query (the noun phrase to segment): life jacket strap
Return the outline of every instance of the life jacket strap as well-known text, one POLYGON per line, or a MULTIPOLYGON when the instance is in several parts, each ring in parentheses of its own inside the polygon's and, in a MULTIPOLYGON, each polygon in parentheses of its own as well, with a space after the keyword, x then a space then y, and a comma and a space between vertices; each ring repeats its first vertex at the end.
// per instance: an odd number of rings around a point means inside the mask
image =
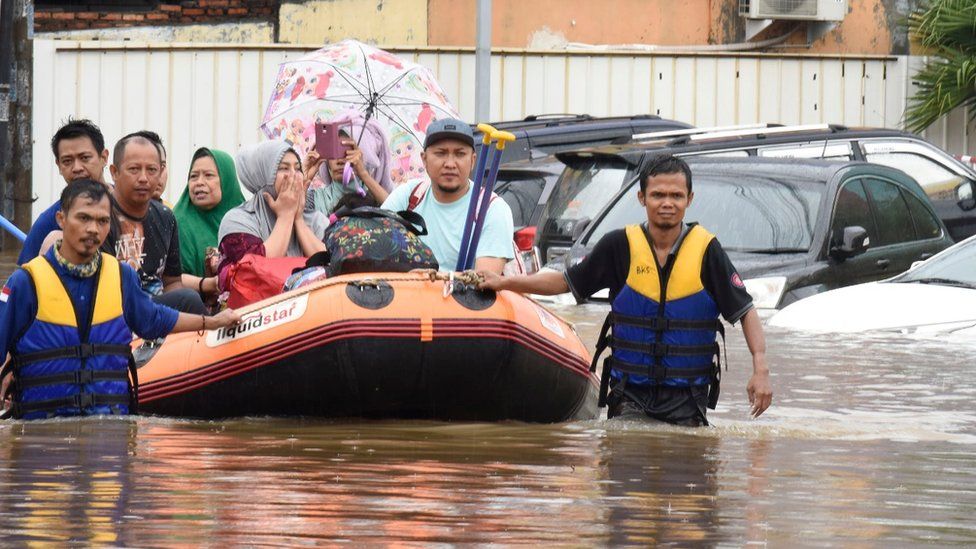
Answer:
POLYGON ((115 355, 122 356, 127 356, 131 354, 131 349, 130 345, 96 344, 83 343, 78 345, 62 347, 29 353, 19 354, 10 361, 15 369, 31 363, 65 358, 86 359, 95 356, 115 355))
POLYGON ((658 357, 672 356, 670 357, 680 356, 717 355, 720 349, 717 342, 700 345, 691 345, 669 344, 653 342, 647 343, 638 343, 618 338, 611 337, 609 342, 610 348, 631 351, 658 357))
POLYGON ((717 319, 699 320, 691 320, 657 317, 639 317, 613 312, 609 314, 613 323, 623 325, 638 327, 648 329, 654 331, 687 330, 725 331, 721 321, 717 319))
MULTIPOLYGON (((590 368, 590 372, 595 372, 600 357, 609 345, 610 338, 609 333, 612 323, 612 313, 607 315, 598 338, 590 368)), ((598 407, 603 409, 607 404, 607 398, 609 391, 610 370, 609 357, 604 360, 604 364, 601 374, 598 401, 598 407)))
POLYGON ((120 395, 114 395, 94 394, 85 392, 72 396, 33 402, 14 404, 14 417, 20 417, 28 413, 39 412, 46 412, 52 414, 62 408, 74 408, 81 410, 96 406, 128 405, 130 401, 130 395, 126 394, 120 395))
POLYGON ((715 374, 716 364, 710 364, 705 366, 682 368, 667 367, 663 365, 645 364, 637 364, 622 360, 612 357, 608 357, 610 367, 622 373, 627 374, 646 376, 657 380, 670 379, 678 379, 693 380, 702 377, 707 377, 711 380, 715 374))
POLYGON ((69 384, 88 384, 101 381, 128 381, 128 372, 124 370, 77 370, 77 371, 41 376, 33 376, 17 380, 18 388, 22 389, 46 385, 69 384))

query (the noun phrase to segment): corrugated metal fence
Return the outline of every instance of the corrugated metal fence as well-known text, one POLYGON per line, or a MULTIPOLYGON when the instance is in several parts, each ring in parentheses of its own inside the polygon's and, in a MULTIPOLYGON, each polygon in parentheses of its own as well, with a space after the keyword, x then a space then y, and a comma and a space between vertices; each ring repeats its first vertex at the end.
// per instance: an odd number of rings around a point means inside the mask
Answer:
MULTIPOLYGON (((492 120, 517 119, 533 113, 586 113, 597 116, 651 113, 701 126, 772 122, 788 124, 829 122, 852 125, 899 127, 910 87, 909 74, 922 61, 904 57, 840 57, 758 54, 673 54, 532 52, 503 50, 492 54, 492 120)), ((173 202, 182 189, 192 151, 203 145, 234 152, 241 146, 263 139, 258 129, 280 63, 304 55, 310 48, 273 46, 254 47, 81 42, 36 40, 34 76, 34 168, 35 216, 54 200, 64 185, 44 144, 67 116, 91 118, 99 124, 109 142, 139 128, 158 131, 169 149, 170 181, 166 197, 173 202)), ((459 49, 390 49, 433 69, 443 88, 468 120, 474 113, 474 51, 459 49)), ((930 128, 926 137, 957 154, 973 152, 964 112, 930 128)))

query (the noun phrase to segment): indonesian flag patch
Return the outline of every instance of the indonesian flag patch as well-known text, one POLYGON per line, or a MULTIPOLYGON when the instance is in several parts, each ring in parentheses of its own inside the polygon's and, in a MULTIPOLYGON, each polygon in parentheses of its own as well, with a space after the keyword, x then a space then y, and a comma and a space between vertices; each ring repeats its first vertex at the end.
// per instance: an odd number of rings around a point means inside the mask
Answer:
POLYGON ((2 289, 1 291, 0 289, 0 302, 6 303, 8 301, 11 291, 9 287, 5 285, 4 285, 2 289))

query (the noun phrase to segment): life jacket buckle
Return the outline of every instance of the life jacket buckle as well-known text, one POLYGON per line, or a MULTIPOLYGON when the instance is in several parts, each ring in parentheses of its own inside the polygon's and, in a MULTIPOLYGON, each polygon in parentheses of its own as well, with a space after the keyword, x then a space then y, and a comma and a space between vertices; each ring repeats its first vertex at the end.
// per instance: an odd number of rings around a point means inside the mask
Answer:
POLYGON ((94 404, 94 398, 92 394, 87 392, 83 392, 74 396, 75 406, 80 410, 84 410, 93 406, 94 404))
POLYGON ((89 343, 83 343, 77 346, 77 352, 78 358, 83 359, 91 358, 94 354, 94 346, 89 343))
POLYGON ((80 385, 83 384, 89 384, 94 381, 93 370, 79 370, 75 372, 75 383, 80 385))

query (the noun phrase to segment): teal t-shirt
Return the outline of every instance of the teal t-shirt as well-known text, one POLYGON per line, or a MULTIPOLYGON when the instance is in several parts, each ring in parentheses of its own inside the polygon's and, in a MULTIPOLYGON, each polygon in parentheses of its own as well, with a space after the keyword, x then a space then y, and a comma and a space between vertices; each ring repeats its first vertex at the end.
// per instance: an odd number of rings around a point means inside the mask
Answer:
MULTIPOLYGON (((450 271, 456 267, 471 195, 472 186, 469 181, 469 190, 462 198, 454 202, 446 204, 438 202, 429 187, 423 199, 414 211, 421 215, 426 222, 428 234, 419 238, 432 249, 442 271, 450 271)), ((479 241, 476 257, 513 258, 513 237, 514 225, 511 211, 507 203, 501 197, 491 201, 486 216, 486 221, 479 241)), ((399 185, 381 206, 385 209, 392 211, 406 210, 409 204, 410 195, 421 181, 415 180, 399 185)))

